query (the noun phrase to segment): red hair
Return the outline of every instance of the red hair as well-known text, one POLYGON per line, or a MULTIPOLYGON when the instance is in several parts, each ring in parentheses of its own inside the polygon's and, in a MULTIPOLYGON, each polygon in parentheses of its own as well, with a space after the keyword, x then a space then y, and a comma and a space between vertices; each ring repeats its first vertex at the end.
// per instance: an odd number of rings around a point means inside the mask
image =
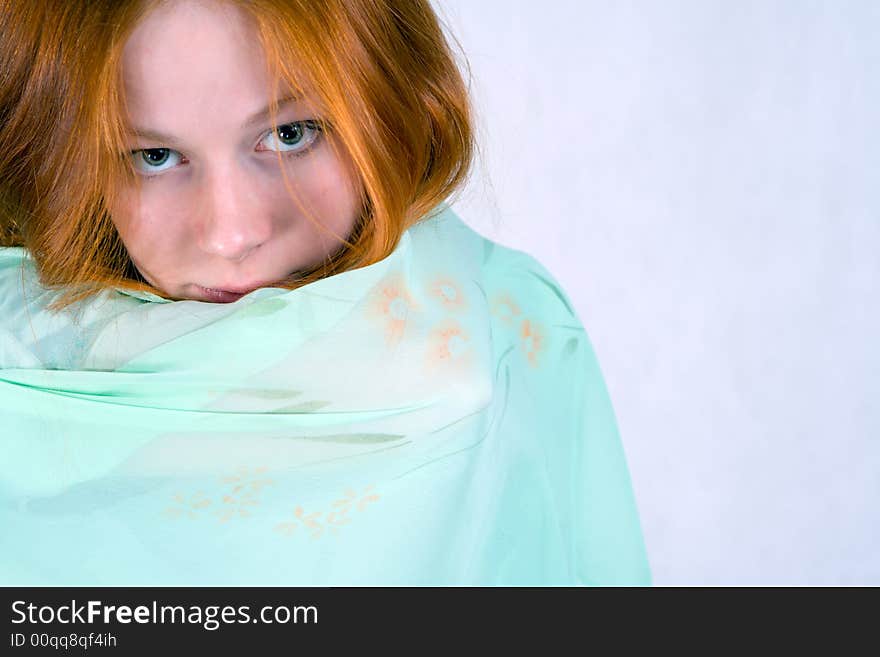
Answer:
MULTIPOLYGON (((110 218, 115 192, 123 181, 134 181, 124 139, 126 120, 120 61, 127 36, 159 0, 5 0, 0 6, 0 196, 0 245, 27 247, 46 286, 65 288, 53 307, 60 308, 112 286, 164 294, 140 278, 110 218)), ((391 253, 404 231, 464 185, 475 150, 472 109, 468 92, 437 17, 427 0, 226 0, 240 6, 253 18, 266 54, 270 77, 277 89, 280 84, 312 94, 323 107, 335 141, 350 154, 363 194, 362 212, 353 234, 330 260, 283 284, 291 290, 323 277, 377 262, 391 253)))

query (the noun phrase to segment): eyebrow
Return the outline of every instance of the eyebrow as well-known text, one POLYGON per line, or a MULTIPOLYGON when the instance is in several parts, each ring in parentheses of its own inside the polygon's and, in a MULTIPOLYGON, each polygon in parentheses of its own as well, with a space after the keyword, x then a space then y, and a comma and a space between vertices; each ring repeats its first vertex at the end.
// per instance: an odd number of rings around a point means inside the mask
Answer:
MULTIPOLYGON (((268 118, 270 111, 270 107, 268 104, 265 108, 253 114, 242 124, 241 128, 247 128, 259 123, 268 118)), ((290 95, 282 98, 277 101, 278 109, 279 111, 286 106, 302 99, 302 95, 290 95)))
MULTIPOLYGON (((181 141, 172 136, 153 130, 142 128, 134 128, 129 132, 133 136, 177 146, 181 145, 181 141)), ((264 108, 254 113, 245 120, 241 125, 244 130, 266 120, 269 116, 271 107, 267 104, 264 108)), ((277 101, 278 111, 280 111, 290 104, 297 102, 302 99, 302 95, 290 95, 282 98, 277 101)))

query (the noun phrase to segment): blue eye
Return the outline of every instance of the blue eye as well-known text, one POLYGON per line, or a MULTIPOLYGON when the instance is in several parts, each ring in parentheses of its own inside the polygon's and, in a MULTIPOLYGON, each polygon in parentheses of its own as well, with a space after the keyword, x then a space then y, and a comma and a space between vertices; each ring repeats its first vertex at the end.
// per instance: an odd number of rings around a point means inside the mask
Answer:
POLYGON ((165 148, 151 148, 136 150, 131 152, 135 168, 138 172, 149 174, 161 172, 174 167, 182 160, 180 153, 171 149, 165 148))
POLYGON ((290 123, 279 126, 265 135, 259 144, 265 145, 265 150, 285 152, 306 150, 315 143, 320 135, 321 128, 317 121, 310 120, 290 123))

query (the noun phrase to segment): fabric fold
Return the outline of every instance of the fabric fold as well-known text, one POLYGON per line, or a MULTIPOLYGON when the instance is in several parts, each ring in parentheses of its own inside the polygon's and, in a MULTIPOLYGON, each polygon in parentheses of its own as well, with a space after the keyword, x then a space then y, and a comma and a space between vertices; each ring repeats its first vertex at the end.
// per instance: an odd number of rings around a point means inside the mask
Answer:
POLYGON ((650 584, 650 575, 635 499, 613 410, 591 343, 570 302, 551 274, 531 256, 486 240, 444 205, 407 231, 389 257, 367 267, 331 276, 296 290, 261 288, 230 304, 177 301, 115 289, 58 314, 45 309, 57 292, 42 288, 25 249, 0 248, 0 432, 0 583, 11 585, 479 585, 650 584))

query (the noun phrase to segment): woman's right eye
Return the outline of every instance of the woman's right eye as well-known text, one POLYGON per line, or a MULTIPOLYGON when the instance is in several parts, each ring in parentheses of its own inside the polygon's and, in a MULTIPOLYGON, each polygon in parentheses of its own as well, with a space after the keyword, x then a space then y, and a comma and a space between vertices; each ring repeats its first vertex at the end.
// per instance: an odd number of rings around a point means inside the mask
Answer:
POLYGON ((135 150, 131 152, 135 169, 140 173, 149 174, 159 173, 174 167, 183 159, 179 152, 166 148, 151 148, 135 150))

